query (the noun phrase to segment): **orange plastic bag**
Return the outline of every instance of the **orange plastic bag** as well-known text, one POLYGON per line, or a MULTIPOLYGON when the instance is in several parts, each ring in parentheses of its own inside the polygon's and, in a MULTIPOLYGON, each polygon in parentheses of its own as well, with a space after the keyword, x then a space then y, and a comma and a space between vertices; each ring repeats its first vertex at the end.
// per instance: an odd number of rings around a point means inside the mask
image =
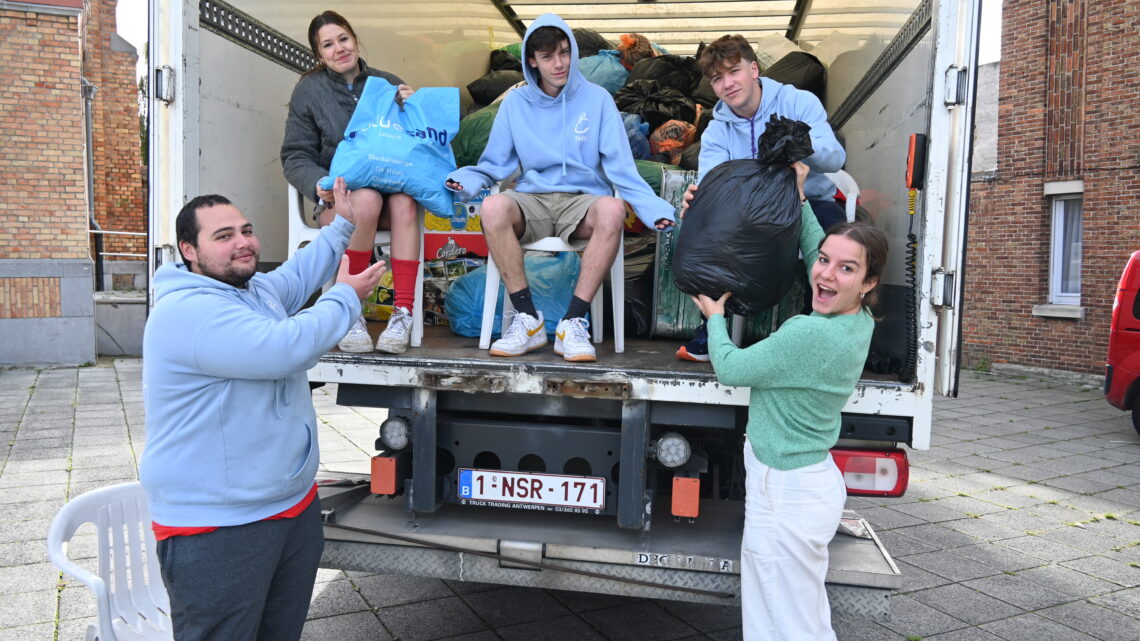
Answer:
POLYGON ((693 143, 696 137, 696 125, 678 120, 669 120, 653 131, 649 137, 650 150, 652 154, 664 153, 669 156, 669 164, 679 165, 683 150, 693 143))

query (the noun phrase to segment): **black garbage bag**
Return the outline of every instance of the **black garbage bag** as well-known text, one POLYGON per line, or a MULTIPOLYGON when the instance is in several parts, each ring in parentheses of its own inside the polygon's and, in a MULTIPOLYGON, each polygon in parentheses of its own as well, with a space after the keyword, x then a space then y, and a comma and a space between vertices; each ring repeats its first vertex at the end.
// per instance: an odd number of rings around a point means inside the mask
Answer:
POLYGON ((778 303, 793 283, 799 268, 798 260, 801 205, 790 164, 811 154, 810 129, 805 123, 773 116, 758 142, 761 160, 744 159, 722 162, 704 177, 678 230, 672 267, 675 284, 681 292, 718 298, 726 291, 733 292, 726 305, 727 312, 742 315, 755 315, 778 303))
POLYGON ((680 162, 680 167, 687 170, 699 170, 699 157, 701 149, 701 143, 699 139, 698 141, 685 148, 681 155, 680 162))
POLYGON ((468 84, 467 88, 475 102, 482 105, 489 105, 501 94, 513 85, 523 81, 524 77, 522 71, 504 70, 492 71, 468 84))
POLYGON ((490 53, 489 71, 498 71, 505 70, 522 72, 522 68, 521 61, 509 52, 498 48, 490 53))
POLYGON ((692 94, 693 101, 711 110, 719 100, 716 95, 711 86, 711 80, 703 74, 692 94))
POLYGON ((789 165, 810 156, 814 151, 811 143, 810 134, 811 127, 804 122, 798 121, 772 114, 764 131, 758 139, 758 159, 761 163, 775 165, 789 165))
POLYGON ((572 32, 578 47, 580 58, 596 55, 601 50, 610 50, 617 49, 615 45, 607 40, 598 32, 590 29, 582 28, 573 28, 572 32))
POLYGON ((708 108, 698 105, 698 109, 699 113, 696 117, 697 137, 700 138, 703 134, 708 125, 712 122, 715 108, 709 107, 708 108))
POLYGON ((762 72, 761 76, 811 92, 824 103, 826 95, 826 70, 823 64, 813 55, 802 51, 794 51, 785 55, 762 72))
POLYGON ((642 79, 629 82, 615 95, 615 102, 621 112, 639 114, 648 124, 651 132, 669 120, 680 120, 691 123, 695 116, 695 107, 692 101, 681 92, 662 87, 657 81, 642 79))
MULTIPOLYGON (((653 285, 657 235, 653 234, 631 235, 627 234, 623 242, 624 260, 625 332, 626 336, 649 337, 653 324, 653 285)), ((610 313, 610 306, 606 305, 604 310, 610 313)))
POLYGON ((690 95, 701 77, 694 58, 667 54, 640 60, 630 70, 627 82, 644 79, 649 80, 655 80, 663 87, 677 90, 686 96, 690 95))

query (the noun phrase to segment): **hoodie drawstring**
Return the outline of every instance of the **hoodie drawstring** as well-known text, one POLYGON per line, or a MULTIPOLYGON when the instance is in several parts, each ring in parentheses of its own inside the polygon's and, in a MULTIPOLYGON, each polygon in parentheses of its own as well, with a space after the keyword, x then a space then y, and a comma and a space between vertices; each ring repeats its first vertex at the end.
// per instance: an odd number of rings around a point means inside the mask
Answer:
POLYGON ((755 134, 754 127, 755 121, 751 118, 749 119, 750 129, 750 138, 752 155, 751 156, 752 159, 756 159, 758 154, 757 153, 757 139, 755 134))
POLYGON ((566 161, 566 153, 565 142, 566 138, 565 133, 565 125, 566 121, 565 114, 565 103, 566 89, 564 86, 560 94, 561 118, 563 129, 561 133, 562 157, 562 163, 561 176, 567 176, 566 161))

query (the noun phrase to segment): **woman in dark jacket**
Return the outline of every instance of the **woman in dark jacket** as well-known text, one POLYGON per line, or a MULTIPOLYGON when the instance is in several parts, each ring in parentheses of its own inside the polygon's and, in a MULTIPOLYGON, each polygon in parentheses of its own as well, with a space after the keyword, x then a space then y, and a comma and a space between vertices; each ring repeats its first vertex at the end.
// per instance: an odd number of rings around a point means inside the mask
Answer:
MULTIPOLYGON (((334 153, 364 88, 367 76, 377 76, 399 87, 397 101, 404 101, 415 91, 395 75, 369 67, 360 57, 357 36, 347 20, 333 11, 326 11, 313 18, 308 29, 308 40, 319 64, 299 80, 291 97, 281 155, 286 178, 298 191, 314 201, 327 205, 333 202, 333 192, 319 188, 317 182, 328 174, 334 153)), ((392 232, 391 267, 395 297, 393 314, 375 346, 378 351, 400 354, 406 351, 410 340, 416 279, 420 269, 419 254, 420 233, 416 200, 404 193, 383 194, 367 187, 350 192, 358 224, 347 249, 350 273, 355 274, 367 268, 371 259, 375 232, 382 224, 392 232)), ((346 352, 370 352, 374 349, 363 317, 359 317, 337 346, 346 352)), ((318 207, 317 220, 321 226, 329 224, 335 215, 332 209, 318 207)))

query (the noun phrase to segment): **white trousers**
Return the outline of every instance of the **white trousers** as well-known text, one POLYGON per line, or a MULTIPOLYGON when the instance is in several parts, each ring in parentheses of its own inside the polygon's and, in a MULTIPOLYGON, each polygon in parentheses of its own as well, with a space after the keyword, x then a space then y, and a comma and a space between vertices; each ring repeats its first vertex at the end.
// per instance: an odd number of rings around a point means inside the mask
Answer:
POLYGON ((830 456, 824 462, 788 471, 777 470, 761 463, 755 456, 751 445, 746 439, 744 449, 746 472, 746 511, 740 563, 743 633, 743 641, 835 641, 825 583, 828 561, 828 545, 835 533, 841 519, 846 497, 844 479, 830 456))

